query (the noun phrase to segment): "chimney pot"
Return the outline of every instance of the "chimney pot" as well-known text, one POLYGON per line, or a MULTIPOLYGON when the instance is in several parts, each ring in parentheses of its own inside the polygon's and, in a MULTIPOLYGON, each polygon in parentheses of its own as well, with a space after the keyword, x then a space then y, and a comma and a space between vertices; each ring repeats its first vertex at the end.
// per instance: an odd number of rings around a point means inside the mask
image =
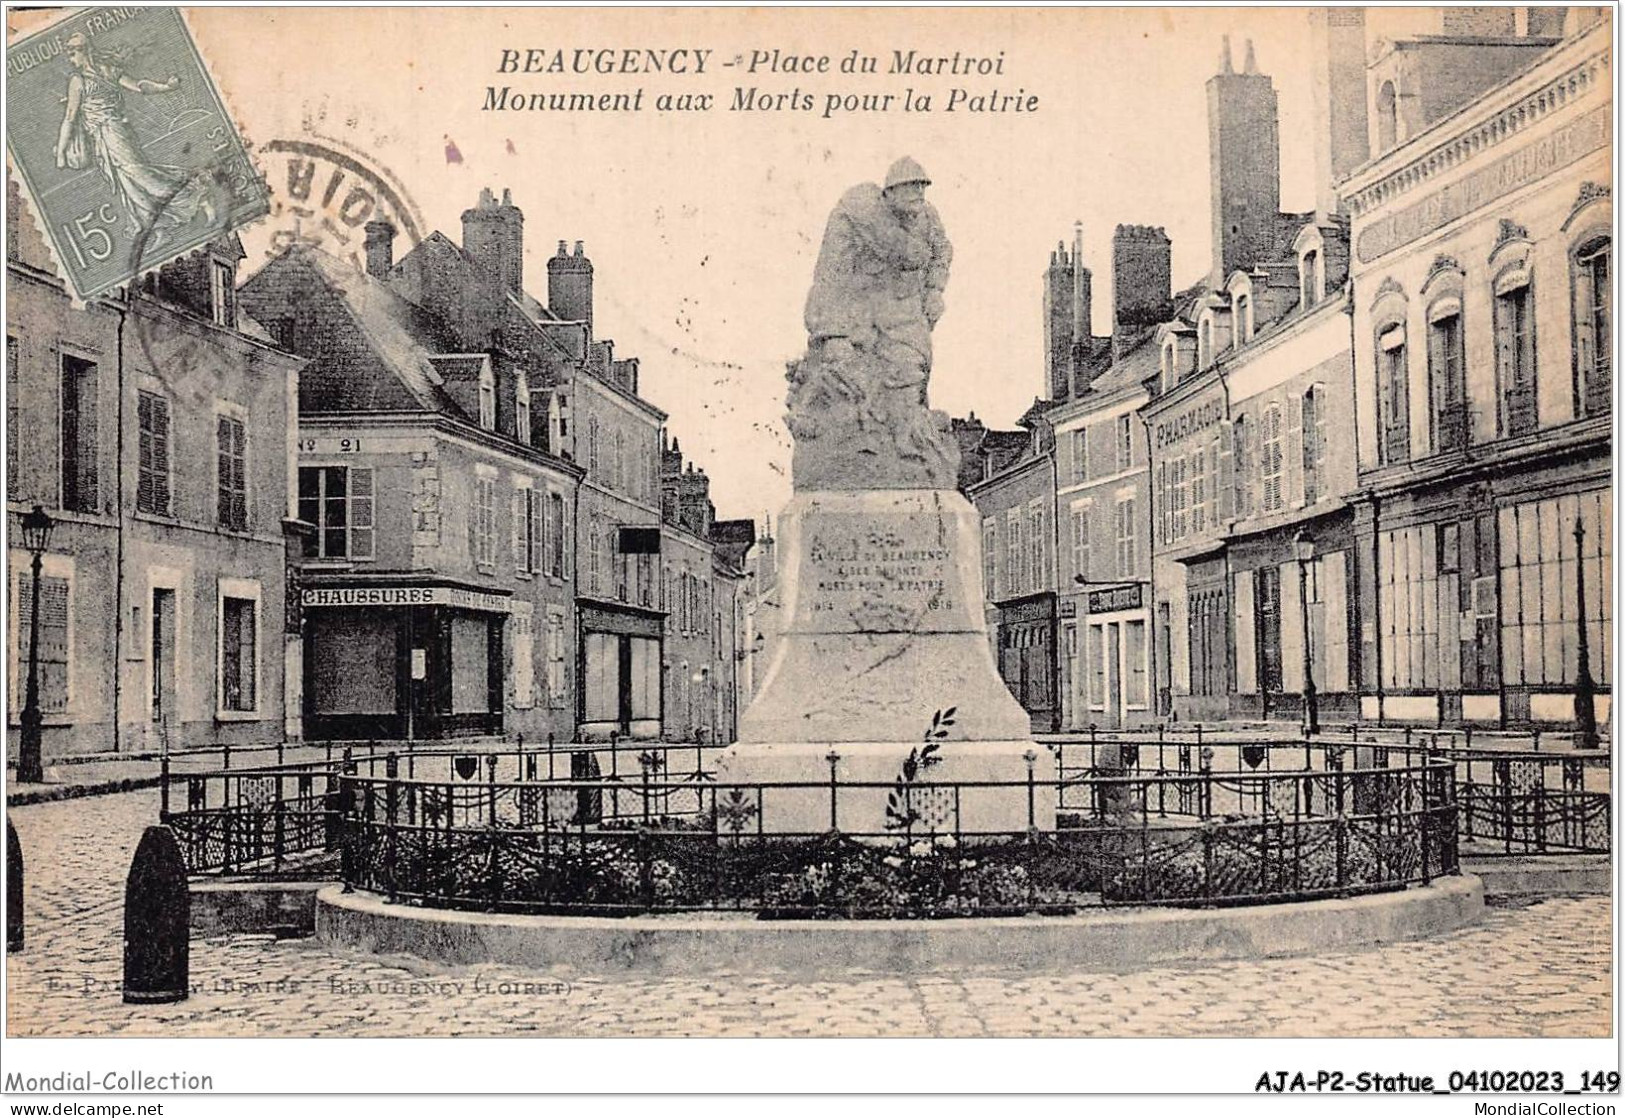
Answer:
POLYGON ((1220 70, 1221 74, 1230 74, 1234 73, 1231 53, 1230 38, 1228 34, 1222 36, 1222 44, 1220 70))
POLYGON ((581 240, 576 240, 574 244, 574 256, 578 258, 584 256, 584 242, 581 240))
POLYGON ((568 255, 567 250, 567 243, 565 239, 560 239, 558 242, 557 256, 564 257, 568 255))
POLYGON ((502 203, 505 206, 512 206, 510 188, 503 188, 502 203))

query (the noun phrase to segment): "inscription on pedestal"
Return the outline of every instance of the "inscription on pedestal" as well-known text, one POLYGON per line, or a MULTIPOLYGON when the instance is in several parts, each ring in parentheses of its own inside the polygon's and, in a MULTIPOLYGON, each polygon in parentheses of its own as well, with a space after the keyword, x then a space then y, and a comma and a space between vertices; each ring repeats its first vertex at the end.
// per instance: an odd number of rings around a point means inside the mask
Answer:
POLYGON ((877 524, 874 517, 823 515, 806 532, 801 571, 801 607, 798 619, 804 629, 823 632, 919 632, 961 627, 954 619, 963 609, 956 587, 957 558, 936 518, 900 517, 892 524, 877 524))

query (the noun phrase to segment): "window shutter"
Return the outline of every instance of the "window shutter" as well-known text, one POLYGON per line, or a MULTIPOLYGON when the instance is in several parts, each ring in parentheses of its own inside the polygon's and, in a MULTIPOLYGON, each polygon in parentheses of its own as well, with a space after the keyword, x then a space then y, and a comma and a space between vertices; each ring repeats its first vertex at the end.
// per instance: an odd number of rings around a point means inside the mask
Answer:
POLYGON ((347 481, 349 489, 350 557, 356 559, 371 559, 374 555, 373 505, 374 497, 374 470, 370 467, 352 467, 347 470, 347 481))
POLYGON ((524 528, 526 491, 517 487, 512 493, 511 504, 510 546, 515 570, 522 573, 527 570, 525 550, 527 539, 524 528))
POLYGON ((1301 397, 1301 436, 1302 452, 1301 461, 1303 504, 1308 505, 1318 500, 1318 472, 1317 468, 1318 448, 1317 394, 1314 387, 1310 387, 1301 397))
POLYGON ((232 432, 229 420, 223 415, 217 418, 217 513, 219 523, 228 527, 235 526, 232 517, 232 481, 233 471, 232 448, 232 432))
POLYGON ((167 514, 170 510, 170 422, 169 405, 166 398, 154 396, 152 400, 153 424, 153 442, 154 510, 167 514))
POLYGON ((1500 432, 1506 435, 1510 421, 1509 408, 1509 391, 1515 387, 1513 380, 1516 369, 1514 346, 1513 311, 1507 296, 1498 296, 1495 300, 1495 322, 1496 384, 1500 398, 1500 432))

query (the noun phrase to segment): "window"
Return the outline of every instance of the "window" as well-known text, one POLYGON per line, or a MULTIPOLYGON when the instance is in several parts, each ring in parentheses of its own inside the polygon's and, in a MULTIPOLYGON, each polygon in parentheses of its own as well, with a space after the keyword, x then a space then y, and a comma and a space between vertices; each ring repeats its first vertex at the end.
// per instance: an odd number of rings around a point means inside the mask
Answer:
POLYGON ((1325 416, 1325 390, 1323 385, 1315 384, 1306 389, 1301 402, 1303 488, 1304 505, 1311 505, 1327 495, 1324 476, 1326 449, 1325 416))
POLYGON ((1611 239, 1603 236, 1584 243, 1573 255, 1572 306, 1574 341, 1575 412, 1577 416, 1593 416, 1607 413, 1610 407, 1611 387, 1611 298, 1610 275, 1611 239))
POLYGON ((1235 332, 1233 343, 1233 348, 1239 348, 1252 337, 1252 320, 1250 296, 1244 293, 1238 293, 1234 300, 1235 332))
POLYGON ((374 498, 373 468, 368 467, 314 466, 299 468, 299 519, 316 526, 316 532, 305 540, 304 556, 316 558, 372 559, 374 554, 373 504, 374 498))
POLYGON ((245 531, 248 523, 246 477, 246 429, 241 420, 222 415, 217 418, 217 518, 219 526, 237 531, 245 531))
POLYGON ((531 429, 530 393, 524 376, 521 374, 518 379, 515 397, 515 429, 517 442, 530 446, 532 440, 531 429))
POLYGON ((599 426, 597 417, 593 417, 589 420, 588 431, 588 457, 587 468, 590 475, 597 479, 599 464, 599 426))
POLYGON ((1036 591, 1046 587, 1045 567, 1044 562, 1045 554, 1044 541, 1046 536, 1044 510, 1036 502, 1029 507, 1029 538, 1028 542, 1029 552, 1029 591, 1036 591))
POLYGON ((1320 252, 1311 248, 1300 257, 1300 305, 1305 309, 1311 308, 1319 302, 1322 294, 1322 278, 1320 272, 1320 252))
POLYGON ((535 702, 535 636, 531 602, 515 602, 509 627, 512 641, 512 703, 515 708, 524 709, 533 707, 535 702))
POLYGON ((14 337, 8 336, 6 340, 6 400, 7 416, 6 439, 7 452, 6 473, 8 499, 19 500, 21 490, 19 476, 19 414, 18 391, 19 378, 18 359, 18 340, 14 337))
POLYGON ((1074 506, 1070 513, 1071 521, 1072 561, 1074 574, 1086 583, 1091 581, 1091 558, 1089 514, 1089 505, 1074 506))
POLYGON ((472 536, 474 560, 479 567, 492 567, 495 563, 495 478, 482 476, 475 479, 474 507, 472 511, 472 536))
POLYGON ((563 612, 559 607, 548 607, 546 640, 547 690, 549 706, 556 708, 564 707, 568 692, 566 674, 565 645, 565 620, 563 612))
POLYGON ((521 574, 540 573, 543 569, 544 545, 544 520, 546 515, 545 494, 537 492, 531 485, 515 487, 511 504, 511 538, 515 571, 521 574))
POLYGON ((1188 596, 1188 624, 1190 691, 1194 695, 1222 695, 1228 692, 1228 652, 1226 622, 1226 596, 1221 588, 1190 592, 1188 596))
POLYGON ((1193 453, 1187 456, 1190 470, 1190 530, 1193 535, 1201 535, 1207 531, 1207 459, 1205 448, 1197 448, 1193 453))
POLYGON ((1137 558, 1136 537, 1135 533, 1136 501, 1133 497, 1125 497, 1118 500, 1115 507, 1116 549, 1117 574, 1120 579, 1131 580, 1136 576, 1137 558))
POLYGON ((1607 490, 1531 502, 1499 510, 1501 641, 1504 681, 1511 685, 1572 684, 1577 680, 1579 624, 1575 589, 1582 563, 1586 588, 1586 626, 1590 665, 1597 684, 1610 685, 1612 662, 1611 599, 1608 589, 1611 580, 1612 507, 1607 490), (1577 554, 1574 527, 1577 517, 1585 527, 1583 551, 1577 554))
POLYGON ((982 522, 982 533, 984 593, 988 600, 995 598, 997 593, 996 582, 996 531, 994 518, 984 518, 982 522))
POLYGON ((1199 334, 1199 367, 1205 368, 1213 362, 1213 331, 1211 318, 1204 317, 1200 325, 1199 334))
POLYGON ((1429 323, 1428 340, 1428 358, 1432 419, 1432 446, 1435 453, 1446 453, 1463 449, 1468 443, 1467 409, 1465 399, 1465 358, 1460 310, 1440 314, 1429 323))
POLYGON ((1132 434, 1132 417, 1128 415, 1120 416, 1117 422, 1117 470, 1125 471, 1131 468, 1133 455, 1132 434))
POLYGON ((1393 82, 1389 81, 1383 83, 1378 92, 1376 101, 1377 129, 1377 144, 1378 154, 1395 146, 1398 138, 1397 97, 1393 82))
POLYGON ((215 259, 210 263, 211 295, 211 315, 215 325, 234 329, 237 323, 236 304, 234 285, 234 269, 230 263, 215 259))
POLYGON ((482 378, 479 388, 479 424, 482 429, 489 430, 494 430, 496 426, 496 393, 494 383, 482 378))
MULTIPOLYGON (((70 579, 43 573, 40 582, 40 617, 38 665, 39 702, 42 712, 60 712, 68 709, 70 694, 70 579)), ((25 692, 33 602, 33 584, 31 571, 25 566, 16 572, 14 601, 11 616, 15 618, 12 679, 15 690, 14 711, 20 711, 25 692)))
POLYGON ((1500 433, 1504 436, 1515 436, 1534 430, 1537 424, 1532 306, 1528 281, 1521 278, 1515 285, 1497 292, 1495 299, 1495 322, 1497 382, 1501 396, 1500 433))
POLYGON ((170 465, 171 430, 169 401, 164 397, 143 391, 138 394, 138 482, 137 511, 160 515, 169 515, 171 502, 170 465))
POLYGON ((1379 374, 1379 425, 1381 432, 1379 452, 1382 463, 1390 465, 1410 460, 1409 400, 1409 380, 1404 330, 1402 326, 1394 326, 1379 334, 1377 362, 1379 374))
POLYGON ((1234 514, 1237 519, 1244 519, 1252 515, 1251 489, 1252 463, 1251 430, 1244 417, 1238 417, 1234 422, 1232 430, 1233 472, 1233 492, 1234 514))
MULTIPOLYGON (((96 512, 99 504, 97 399, 98 371, 94 363, 63 354, 61 358, 60 425, 61 508, 68 511, 96 512)), ((168 423, 167 401, 160 401, 164 406, 163 421, 164 479, 161 512, 168 511, 168 469, 167 465, 168 423)), ((143 440, 141 452, 146 453, 147 443, 143 440)), ((144 440, 147 428, 143 425, 142 431, 144 440)))
POLYGON ((610 484, 612 488, 621 489, 627 485, 624 456, 624 436, 622 430, 618 429, 614 432, 613 441, 613 456, 611 460, 610 477, 610 484))
POLYGON ((1186 458, 1182 457, 1173 461, 1170 467, 1172 490, 1172 535, 1175 540, 1183 540, 1188 534, 1187 510, 1189 493, 1188 486, 1188 464, 1186 458))
POLYGON ((250 598, 223 597, 221 601, 221 643, 220 708, 227 711, 250 712, 257 709, 256 613, 259 602, 250 598))
POLYGON ((1279 404, 1271 404, 1264 413, 1260 464, 1262 487, 1262 512, 1267 513, 1279 512, 1283 506, 1283 495, 1282 488, 1284 465, 1284 457, 1282 449, 1283 427, 1282 410, 1279 404))
POLYGON ((567 541, 568 522, 565 515, 565 505, 563 495, 551 492, 548 496, 548 515, 547 532, 550 550, 549 573, 558 578, 566 577, 568 548, 567 541))
POLYGON ((1073 448, 1073 457, 1074 479, 1080 482, 1088 480, 1089 475, 1088 458, 1088 446, 1087 429, 1080 428, 1073 432, 1072 442, 1073 448))
POLYGON ((1438 537, 1436 524, 1379 533, 1377 541, 1377 577, 1380 583, 1378 624, 1384 687, 1437 689, 1445 680, 1441 649, 1448 659, 1451 642, 1460 642, 1459 601, 1455 579, 1440 572, 1439 559, 1448 549, 1438 537))
POLYGON ((1020 510, 1012 508, 1006 510, 1006 561, 1004 573, 1004 592, 1006 596, 1014 596, 1019 590, 1022 568, 1021 529, 1020 510))

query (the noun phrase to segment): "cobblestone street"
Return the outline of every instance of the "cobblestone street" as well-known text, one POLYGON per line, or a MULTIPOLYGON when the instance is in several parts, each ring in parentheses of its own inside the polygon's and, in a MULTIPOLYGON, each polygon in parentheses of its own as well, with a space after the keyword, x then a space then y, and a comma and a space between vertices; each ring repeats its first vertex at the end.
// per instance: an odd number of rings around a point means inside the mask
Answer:
POLYGON ((344 957, 312 941, 243 935, 192 941, 192 998, 174 1007, 128 1007, 119 998, 123 880, 141 830, 157 816, 157 793, 147 791, 12 809, 27 861, 27 950, 7 958, 10 1031, 16 1035, 393 1036, 541 1034, 571 1036, 1606 1036, 1611 1023, 1610 904, 1606 897, 1556 898, 1523 907, 1493 907, 1481 925, 1429 941, 1307 958, 1164 966, 1126 974, 1091 972, 905 978, 852 972, 809 981, 720 974, 710 978, 581 977, 562 971, 439 967, 415 961, 344 957))

